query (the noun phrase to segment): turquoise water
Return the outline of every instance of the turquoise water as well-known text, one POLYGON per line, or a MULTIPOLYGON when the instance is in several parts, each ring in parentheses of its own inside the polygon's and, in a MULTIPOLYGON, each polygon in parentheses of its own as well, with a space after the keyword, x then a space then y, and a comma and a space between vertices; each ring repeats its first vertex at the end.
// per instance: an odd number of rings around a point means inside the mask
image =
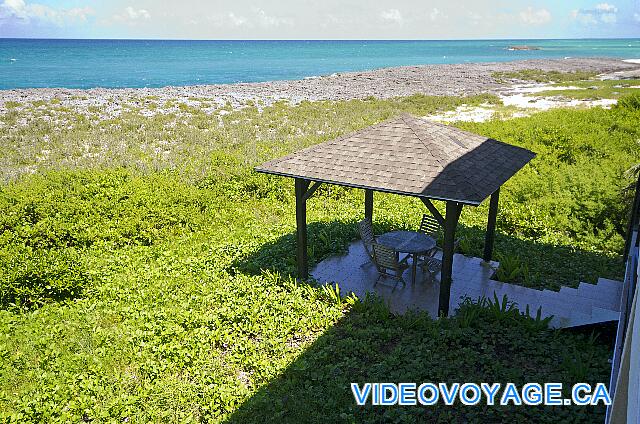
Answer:
POLYGON ((640 58, 640 39, 544 40, 409 41, 169 41, 121 40, 58 40, 0 39, 0 89, 43 87, 87 88, 96 87, 152 87, 297 79, 343 71, 355 71, 403 65, 506 61, 526 59, 598 56, 625 58, 640 58), (538 46, 541 50, 525 51, 508 51, 507 46, 522 44, 538 46))

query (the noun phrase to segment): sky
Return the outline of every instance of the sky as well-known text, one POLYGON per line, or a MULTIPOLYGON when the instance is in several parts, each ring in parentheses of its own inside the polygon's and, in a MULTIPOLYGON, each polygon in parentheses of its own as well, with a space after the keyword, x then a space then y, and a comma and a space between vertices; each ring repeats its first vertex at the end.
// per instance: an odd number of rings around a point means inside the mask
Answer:
POLYGON ((65 38, 203 39, 454 39, 640 37, 640 0, 577 1, 573 0, 392 0, 355 1, 351 0, 149 0, 0 0, 0 37, 65 38))

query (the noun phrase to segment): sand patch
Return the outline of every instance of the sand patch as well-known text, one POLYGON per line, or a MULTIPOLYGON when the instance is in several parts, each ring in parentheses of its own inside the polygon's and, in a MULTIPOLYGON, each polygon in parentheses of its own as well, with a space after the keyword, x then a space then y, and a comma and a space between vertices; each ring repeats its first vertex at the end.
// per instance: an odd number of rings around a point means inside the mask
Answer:
POLYGON ((534 97, 523 94, 518 94, 510 96, 501 96, 504 106, 513 106, 519 108, 527 109, 546 110, 564 107, 573 108, 586 107, 584 108, 595 107, 600 107, 609 108, 617 103, 616 99, 581 100, 577 99, 567 99, 560 97, 534 97))
POLYGON ((448 111, 440 114, 425 116, 424 118, 428 120, 440 122, 454 122, 458 121, 473 122, 484 122, 493 118, 495 111, 493 108, 484 106, 477 106, 473 107, 464 105, 458 107, 453 111, 448 111))
POLYGON ((572 108, 587 107, 603 107, 608 108, 616 104, 618 100, 612 99, 584 100, 578 99, 569 99, 561 97, 561 91, 570 90, 579 90, 583 88, 572 86, 552 86, 549 84, 533 84, 531 85, 517 85, 499 95, 500 98, 505 106, 511 106, 519 108, 527 109, 548 110, 553 108, 566 107, 572 108), (559 91, 559 96, 535 96, 536 93, 545 92, 549 91, 559 91))
POLYGON ((479 106, 462 105, 455 110, 433 115, 425 116, 424 119, 440 122, 484 122, 491 119, 505 119, 529 116, 535 112, 558 108, 585 108, 598 107, 609 108, 617 103, 616 99, 581 100, 562 98, 560 91, 580 89, 580 87, 570 86, 553 86, 549 84, 528 84, 514 86, 498 94, 503 105, 484 104, 479 106), (538 92, 558 91, 558 96, 535 96, 538 92))

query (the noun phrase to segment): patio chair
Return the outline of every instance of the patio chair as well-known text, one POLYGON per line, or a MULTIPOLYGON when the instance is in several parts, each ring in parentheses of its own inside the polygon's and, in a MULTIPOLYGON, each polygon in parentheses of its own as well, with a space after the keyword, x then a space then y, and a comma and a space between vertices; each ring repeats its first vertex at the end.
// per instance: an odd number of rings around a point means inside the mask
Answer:
MULTIPOLYGON (((438 221, 432 216, 427 214, 423 214, 422 220, 418 231, 431 237, 437 241, 442 231, 442 227, 438 221)), ((425 257, 433 257, 436 253, 438 249, 435 247, 426 253, 425 257)))
MULTIPOLYGON (((423 214, 423 217, 420 226, 419 231, 433 238, 437 241, 442 232, 442 227, 438 221, 433 217, 427 214, 423 214)), ((428 252, 426 256, 430 257, 434 257, 438 250, 442 250, 438 247, 436 247, 428 252)), ((455 239, 454 244, 454 251, 457 251, 462 237, 455 239)))
POLYGON ((439 235, 442 230, 441 226, 437 219, 432 216, 427 214, 423 214, 422 220, 419 228, 419 232, 421 232, 436 239, 437 239, 439 235))
POLYGON ((399 258, 399 252, 380 244, 374 242, 372 245, 373 255, 373 259, 379 273, 379 276, 375 284, 377 284, 382 277, 390 277, 398 281, 402 282, 404 287, 406 283, 402 276, 405 270, 409 268, 408 260, 408 256, 401 260, 399 258))
POLYGON ((441 271, 442 265, 442 261, 433 257, 423 257, 419 259, 418 266, 420 267, 425 275, 428 275, 430 280, 433 281, 436 275, 441 271))
POLYGON ((372 262, 375 262, 373 254, 372 245, 376 242, 371 220, 366 218, 358 223, 359 231, 364 248, 369 257, 372 262))

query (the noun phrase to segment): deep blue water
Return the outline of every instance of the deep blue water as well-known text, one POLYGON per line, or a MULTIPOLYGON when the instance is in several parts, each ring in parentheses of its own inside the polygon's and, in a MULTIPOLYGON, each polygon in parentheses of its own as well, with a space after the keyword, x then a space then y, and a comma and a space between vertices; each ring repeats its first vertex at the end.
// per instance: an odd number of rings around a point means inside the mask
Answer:
POLYGON ((412 41, 184 41, 110 40, 60 40, 0 39, 0 89, 39 87, 89 88, 94 87, 153 87, 295 79, 344 71, 355 71, 402 65, 505 61, 525 59, 600 56, 624 58, 640 58, 640 39, 540 40, 412 41), (520 44, 539 46, 542 50, 526 51, 508 51, 507 46, 520 44))

